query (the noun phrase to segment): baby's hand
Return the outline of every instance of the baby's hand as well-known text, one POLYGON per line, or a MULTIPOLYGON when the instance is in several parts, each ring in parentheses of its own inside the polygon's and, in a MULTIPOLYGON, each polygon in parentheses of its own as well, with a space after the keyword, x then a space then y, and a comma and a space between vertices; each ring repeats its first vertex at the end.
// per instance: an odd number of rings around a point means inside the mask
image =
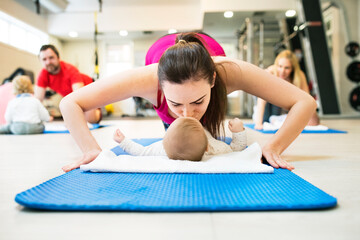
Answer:
POLYGON ((114 132, 114 136, 113 137, 116 142, 120 144, 124 139, 125 137, 123 133, 118 129, 114 132))
POLYGON ((230 120, 228 126, 230 131, 234 133, 241 132, 244 130, 243 123, 240 119, 236 118, 232 119, 234 120, 230 120))

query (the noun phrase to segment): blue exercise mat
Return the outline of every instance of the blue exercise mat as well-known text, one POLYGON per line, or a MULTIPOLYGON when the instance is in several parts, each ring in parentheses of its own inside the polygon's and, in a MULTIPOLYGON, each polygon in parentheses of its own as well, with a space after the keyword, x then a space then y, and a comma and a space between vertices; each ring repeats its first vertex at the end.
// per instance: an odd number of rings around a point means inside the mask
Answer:
MULTIPOLYGON (((337 200, 290 171, 276 168, 273 174, 193 174, 139 173, 99 173, 85 172, 77 169, 70 172, 49 180, 37 186, 16 195, 15 201, 25 207, 38 209, 72 211, 148 211, 169 212, 192 211, 243 211, 276 210, 321 209, 335 207, 337 200)), ((147 145, 160 139, 136 139, 140 144, 147 145)), ((121 149, 114 148, 114 152, 124 154, 121 149)))
MULTIPOLYGON (((305 134, 327 134, 342 133, 346 133, 348 132, 344 131, 332 129, 329 128, 328 130, 307 130, 305 129, 300 133, 305 134)), ((273 134, 277 132, 277 130, 258 130, 254 128, 255 124, 244 124, 244 126, 253 130, 266 134, 273 134)))
MULTIPOLYGON (((63 133, 69 133, 69 131, 67 130, 62 130, 64 129, 58 130, 46 130, 46 127, 45 130, 43 133, 46 134, 63 133)), ((94 124, 90 124, 93 125, 88 128, 91 130, 98 129, 104 127, 108 126, 109 125, 94 124)))

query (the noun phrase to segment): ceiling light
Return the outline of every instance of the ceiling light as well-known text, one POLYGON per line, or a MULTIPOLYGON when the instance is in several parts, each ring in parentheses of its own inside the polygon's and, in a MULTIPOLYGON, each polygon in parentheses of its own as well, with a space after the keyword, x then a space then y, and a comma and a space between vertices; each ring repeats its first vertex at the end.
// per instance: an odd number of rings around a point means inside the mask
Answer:
POLYGON ((287 10, 285 14, 286 17, 294 17, 296 15, 296 11, 294 10, 287 10))
POLYGON ((124 30, 122 30, 119 32, 120 36, 123 36, 124 37, 128 35, 128 31, 124 30))
POLYGON ((78 37, 78 33, 75 31, 71 31, 67 34, 72 38, 74 38, 78 37))
POLYGON ((177 30, 175 29, 169 29, 168 32, 168 34, 172 34, 177 33, 177 30))
POLYGON ((225 12, 224 13, 224 17, 227 18, 232 18, 234 14, 232 11, 227 11, 225 12))

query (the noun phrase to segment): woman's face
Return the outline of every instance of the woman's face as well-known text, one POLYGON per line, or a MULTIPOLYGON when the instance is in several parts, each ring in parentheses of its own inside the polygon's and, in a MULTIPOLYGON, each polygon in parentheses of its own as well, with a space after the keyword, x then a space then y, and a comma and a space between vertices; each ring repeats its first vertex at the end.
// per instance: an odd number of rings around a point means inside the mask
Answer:
POLYGON ((210 85, 207 80, 192 81, 191 79, 182 84, 177 84, 164 81, 162 88, 167 102, 168 107, 175 117, 192 117, 198 120, 200 120, 205 113, 209 104, 211 95, 211 88, 214 87, 210 85))
POLYGON ((278 62, 277 69, 278 76, 283 79, 288 80, 293 70, 292 64, 291 63, 289 59, 285 58, 280 58, 278 62))

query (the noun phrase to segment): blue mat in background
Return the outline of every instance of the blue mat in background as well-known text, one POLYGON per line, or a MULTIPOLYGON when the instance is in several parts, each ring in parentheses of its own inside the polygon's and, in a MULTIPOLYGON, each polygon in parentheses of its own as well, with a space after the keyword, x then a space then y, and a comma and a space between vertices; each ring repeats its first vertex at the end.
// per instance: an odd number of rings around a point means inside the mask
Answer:
MULTIPOLYGON (((62 133, 69 133, 69 131, 67 130, 48 130, 44 129, 46 130, 42 133, 47 134, 62 133)), ((92 130, 108 126, 108 125, 95 124, 91 124, 92 126, 88 128, 91 130, 92 130)))
MULTIPOLYGON (((305 134, 326 134, 343 133, 347 133, 347 131, 344 131, 332 129, 329 128, 328 130, 305 130, 305 129, 300 133, 305 134)), ((254 128, 255 124, 244 124, 244 126, 253 130, 266 134, 273 134, 277 132, 277 130, 258 130, 254 128)))
MULTIPOLYGON (((29 208, 66 211, 147 211, 152 212, 219 211, 244 211, 277 210, 321 209, 335 207, 338 200, 288 170, 280 169, 275 169, 274 174, 190 174, 178 173, 174 174, 158 173, 97 173, 85 172, 77 169, 70 172, 49 180, 37 186, 16 195, 15 200, 19 204, 29 208)), ((140 144, 147 145, 161 139, 136 139, 140 144)), ((118 154, 125 154, 119 147, 112 150, 118 154)))

